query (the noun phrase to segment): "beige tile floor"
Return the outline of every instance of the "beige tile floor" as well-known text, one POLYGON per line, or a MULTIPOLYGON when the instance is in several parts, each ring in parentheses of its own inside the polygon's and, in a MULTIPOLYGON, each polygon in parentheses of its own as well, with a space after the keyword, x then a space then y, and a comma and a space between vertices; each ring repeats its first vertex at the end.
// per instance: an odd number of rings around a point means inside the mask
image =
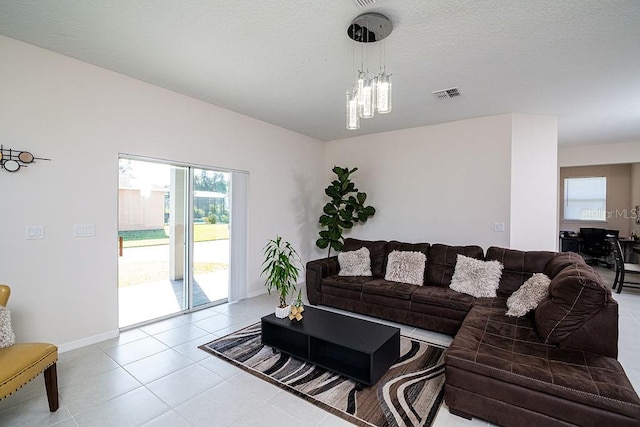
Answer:
MULTIPOLYGON (((260 317, 271 312, 277 297, 265 295, 231 304, 226 304, 123 332, 118 338, 62 354, 58 364, 61 409, 54 413, 49 413, 42 375, 10 397, 0 402, 0 426, 217 426, 270 426, 283 422, 287 425, 328 426, 350 425, 345 421, 230 365, 198 349, 199 345, 258 321, 260 317)), ((640 391, 640 290, 626 289, 621 295, 614 294, 620 305, 620 359, 636 389, 640 391)), ((453 415, 443 405, 436 419, 435 426, 487 426, 487 422, 476 419, 469 421, 453 415)), ((442 344, 449 344, 452 337, 398 324, 404 334, 423 338, 442 344)))

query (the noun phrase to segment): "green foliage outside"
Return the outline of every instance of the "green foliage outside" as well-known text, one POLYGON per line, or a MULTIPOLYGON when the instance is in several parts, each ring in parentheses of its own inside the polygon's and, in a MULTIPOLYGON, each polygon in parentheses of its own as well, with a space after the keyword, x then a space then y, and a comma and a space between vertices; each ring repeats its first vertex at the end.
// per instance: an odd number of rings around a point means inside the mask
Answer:
POLYGON ((209 210, 210 214, 208 215, 207 219, 210 224, 229 224, 229 211, 225 209, 223 205, 210 205, 209 210))
POLYGON ((205 212, 204 209, 196 208, 194 208, 194 219, 198 219, 203 217, 205 216, 205 212))
POLYGON ((194 189, 198 191, 209 191, 227 194, 228 188, 227 174, 219 172, 214 172, 211 174, 210 172, 205 170, 201 170, 201 173, 194 175, 194 189))
POLYGON ((124 238, 124 241, 135 241, 155 239, 164 239, 169 238, 164 229, 155 229, 153 230, 141 230, 123 231, 119 231, 118 236, 124 238))
MULTIPOLYGON (((228 201, 221 197, 200 197, 195 199, 194 216, 195 219, 203 219, 210 224, 229 224, 229 212, 224 205, 228 201)), ((219 172, 213 172, 202 170, 200 174, 194 175, 194 190, 212 192, 227 195, 229 189, 228 174, 219 172)))

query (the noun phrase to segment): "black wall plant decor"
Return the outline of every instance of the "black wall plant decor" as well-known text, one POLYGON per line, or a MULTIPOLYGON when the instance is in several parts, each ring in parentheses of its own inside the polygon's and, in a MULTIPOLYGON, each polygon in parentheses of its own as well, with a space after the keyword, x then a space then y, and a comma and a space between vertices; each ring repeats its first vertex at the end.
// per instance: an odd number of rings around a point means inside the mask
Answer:
POLYGON ((327 228, 319 232, 320 237, 315 244, 322 249, 328 248, 328 256, 330 256, 332 248, 337 251, 343 250, 343 230, 352 228, 355 223, 366 221, 377 212, 373 206, 365 206, 367 194, 358 190, 350 179, 351 174, 357 171, 357 168, 349 169, 336 166, 331 170, 338 176, 325 190, 325 194, 332 200, 323 207, 323 213, 319 219, 320 224, 327 228))
POLYGON ((10 149, 5 149, 3 145, 0 145, 0 168, 1 168, 9 172, 17 172, 22 167, 26 167, 27 165, 32 163, 36 160, 52 160, 49 159, 34 157, 30 152, 10 149))

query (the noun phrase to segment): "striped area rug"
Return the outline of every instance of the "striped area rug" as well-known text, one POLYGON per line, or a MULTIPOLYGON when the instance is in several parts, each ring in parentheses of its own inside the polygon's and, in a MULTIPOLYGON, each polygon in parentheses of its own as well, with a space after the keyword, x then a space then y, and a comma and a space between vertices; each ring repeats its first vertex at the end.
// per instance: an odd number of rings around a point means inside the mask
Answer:
POLYGON ((445 347, 401 335, 401 357, 374 386, 363 388, 350 379, 277 351, 261 343, 261 327, 258 323, 198 347, 292 393, 354 424, 364 426, 431 426, 443 399, 444 373, 443 358, 445 347))

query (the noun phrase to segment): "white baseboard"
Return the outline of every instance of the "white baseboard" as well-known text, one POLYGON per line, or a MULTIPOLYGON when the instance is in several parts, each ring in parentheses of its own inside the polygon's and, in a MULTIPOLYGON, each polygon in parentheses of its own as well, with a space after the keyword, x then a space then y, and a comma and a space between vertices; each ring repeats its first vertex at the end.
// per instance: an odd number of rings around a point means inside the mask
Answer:
POLYGON ((267 293, 266 289, 263 290, 251 292, 247 294, 247 298, 253 298, 258 296, 263 295, 267 293))
POLYGON ((116 329, 111 331, 100 334, 95 335, 84 338, 59 345, 58 346, 58 352, 62 353, 95 344, 99 342, 118 337, 119 335, 119 331, 120 330, 116 329))
MULTIPOLYGON (((267 294, 267 292, 266 288, 263 288, 262 290, 250 292, 247 294, 247 298, 253 298, 262 295, 267 294)), ((306 281, 302 281, 296 284, 297 289, 301 289, 305 287, 306 285, 306 281)), ((303 294, 305 294, 306 290, 303 290, 303 294)), ((294 296, 297 296, 297 290, 295 294, 294 296)))

